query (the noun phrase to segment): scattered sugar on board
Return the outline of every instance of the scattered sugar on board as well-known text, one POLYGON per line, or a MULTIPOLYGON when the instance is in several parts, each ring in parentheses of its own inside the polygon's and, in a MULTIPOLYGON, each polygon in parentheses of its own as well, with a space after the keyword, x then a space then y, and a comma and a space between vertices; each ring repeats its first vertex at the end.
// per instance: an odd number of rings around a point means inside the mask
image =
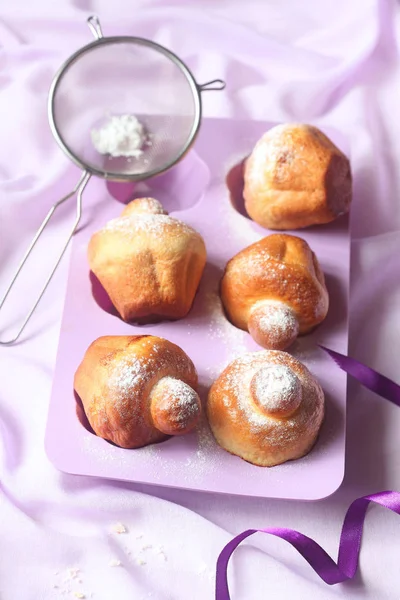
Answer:
POLYGON ((259 232, 255 228, 256 226, 254 222, 249 219, 245 219, 236 211, 232 209, 232 205, 228 196, 219 211, 221 218, 221 227, 224 226, 224 240, 228 239, 229 240, 240 241, 243 245, 243 247, 257 242, 261 237, 259 232))
POLYGON ((220 462, 221 456, 218 451, 218 447, 207 423, 204 417, 196 432, 197 436, 197 448, 194 455, 187 458, 184 464, 185 469, 184 476, 185 479, 191 481, 195 481, 214 471, 220 462))
POLYGON ((97 462, 105 463, 109 463, 120 466, 125 466, 127 462, 127 457, 125 453, 118 452, 118 448, 108 444, 104 444, 103 440, 91 434, 88 434, 83 437, 81 442, 83 447, 84 452, 90 455, 90 458, 97 462))
MULTIPOLYGON (((244 219, 242 215, 237 211, 232 209, 232 203, 228 191, 224 184, 222 194, 223 201, 219 206, 219 215, 221 219, 221 227, 224 226, 224 241, 227 239, 241 242, 244 247, 258 241, 262 236, 257 230, 257 226, 251 219, 244 219)), ((239 155, 233 156, 226 162, 222 172, 227 173, 244 159, 244 153, 239 155)), ((249 140, 249 147, 253 144, 253 140, 249 140)))
POLYGON ((291 354, 295 356, 298 360, 305 364, 309 368, 316 363, 315 345, 308 347, 308 341, 306 342, 302 339, 297 339, 291 347, 291 354))
POLYGON ((110 116, 108 121, 99 129, 92 129, 91 134, 92 143, 97 151, 101 154, 107 154, 113 157, 127 157, 140 158, 143 153, 143 147, 151 143, 142 123, 133 115, 126 114, 118 116, 110 116))
MULTIPOLYGON (((221 340, 226 347, 229 354, 229 360, 232 360, 243 353, 248 351, 246 340, 247 333, 234 326, 230 323, 225 315, 219 295, 217 291, 212 290, 207 293, 204 298, 204 306, 209 318, 209 324, 207 336, 211 340, 216 339, 221 340)), ((215 365, 216 370, 220 372, 220 365, 215 365)), ((227 361, 223 359, 225 364, 227 361)))
MULTIPOLYGON (((207 423, 206 422, 204 416, 194 433, 197 439, 197 443, 193 452, 185 447, 185 457, 181 462, 176 460, 172 461, 166 454, 165 449, 159 447, 162 445, 152 445, 142 449, 143 455, 151 457, 151 460, 157 464, 157 472, 171 477, 177 478, 181 481, 192 482, 201 481, 204 476, 214 471, 220 463, 221 459, 221 455, 207 423)), ((179 444, 185 443, 185 440, 177 438, 169 441, 172 443, 179 444)))

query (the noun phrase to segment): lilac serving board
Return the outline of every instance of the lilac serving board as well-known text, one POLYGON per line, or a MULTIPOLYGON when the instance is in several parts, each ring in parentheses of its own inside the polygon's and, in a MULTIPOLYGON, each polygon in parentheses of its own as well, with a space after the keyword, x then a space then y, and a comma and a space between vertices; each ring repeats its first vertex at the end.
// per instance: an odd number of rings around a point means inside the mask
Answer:
MULTIPOLYGON (((343 479, 345 454, 346 376, 318 347, 319 342, 342 353, 347 353, 350 236, 347 217, 330 225, 298 232, 316 252, 325 273, 330 296, 330 309, 327 319, 313 334, 298 340, 291 351, 318 377, 325 391, 327 403, 326 418, 316 445, 306 458, 269 469, 253 466, 218 448, 205 422, 197 432, 138 450, 121 449, 94 435, 82 425, 73 390, 74 373, 90 343, 100 335, 149 333, 167 338, 182 347, 195 363, 199 374, 201 396, 205 399, 210 384, 233 358, 245 352, 260 350, 247 333, 234 328, 224 316, 218 296, 218 285, 225 264, 236 252, 269 233, 241 214, 240 193, 233 206, 225 180, 228 171, 249 152, 258 138, 274 124, 265 122, 204 119, 195 147, 172 171, 136 188, 135 195, 155 195, 169 212, 196 228, 204 237, 208 252, 208 262, 191 313, 183 320, 147 326, 131 326, 106 310, 107 303, 91 280, 86 258, 87 243, 92 233, 121 212, 124 207, 104 188, 104 197, 94 196, 89 187, 84 203, 84 225, 73 241, 68 284, 46 434, 46 450, 51 461, 63 472, 203 491, 262 497, 313 500, 327 497, 339 487, 343 479)), ((348 151, 345 139, 337 132, 327 130, 328 134, 343 151, 348 151)), ((128 187, 109 185, 109 189, 124 194, 128 187)), ((240 180, 237 169, 231 172, 230 182, 240 180)))

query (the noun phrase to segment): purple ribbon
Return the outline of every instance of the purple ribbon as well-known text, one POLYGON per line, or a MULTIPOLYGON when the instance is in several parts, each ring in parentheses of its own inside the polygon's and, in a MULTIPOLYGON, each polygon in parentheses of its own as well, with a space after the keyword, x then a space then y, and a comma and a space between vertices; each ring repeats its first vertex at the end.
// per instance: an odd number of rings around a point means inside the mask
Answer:
POLYGON ((346 356, 322 346, 320 346, 336 363, 340 368, 354 378, 365 387, 370 390, 400 407, 400 386, 396 383, 378 372, 363 364, 353 358, 346 356))
MULTIPOLYGON (((228 563, 233 552, 242 541, 256 533, 266 533, 284 539, 294 547, 310 565, 323 581, 329 585, 340 583, 353 578, 357 570, 363 527, 368 507, 371 501, 400 515, 400 493, 393 491, 385 491, 355 499, 350 506, 346 514, 341 532, 337 564, 320 545, 310 538, 294 530, 285 528, 250 529, 243 532, 231 540, 224 548, 220 554, 217 562, 216 579, 216 600, 230 600, 227 573, 228 563)), ((324 351, 328 353, 340 368, 359 381, 363 386, 395 404, 400 407, 400 386, 391 380, 356 360, 321 346, 324 351)))

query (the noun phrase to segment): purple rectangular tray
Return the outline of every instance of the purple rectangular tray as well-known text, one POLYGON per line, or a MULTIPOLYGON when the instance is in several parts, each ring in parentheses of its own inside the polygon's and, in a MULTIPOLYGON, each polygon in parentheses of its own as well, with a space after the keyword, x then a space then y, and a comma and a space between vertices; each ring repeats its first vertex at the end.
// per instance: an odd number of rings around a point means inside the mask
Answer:
MULTIPOLYGON (((321 499, 333 493, 340 485, 344 476, 346 399, 346 376, 316 345, 323 344, 342 353, 347 353, 348 333, 348 301, 350 238, 347 217, 330 225, 297 232, 315 250, 325 273, 330 296, 330 307, 327 319, 313 334, 299 339, 292 350, 319 379, 325 391, 327 404, 326 418, 316 445, 305 458, 272 468, 256 467, 224 451, 217 446, 205 421, 196 433, 173 438, 163 443, 136 450, 122 449, 112 445, 85 429, 78 418, 73 388, 74 373, 90 343, 99 336, 149 333, 164 337, 181 346, 198 368, 201 393, 204 399, 211 383, 231 360, 245 352, 260 350, 248 334, 232 326, 224 316, 218 296, 219 281, 227 260, 240 250, 269 233, 241 214, 240 194, 234 209, 225 181, 228 171, 249 152, 258 138, 274 124, 264 122, 204 119, 195 147, 172 171, 136 188, 135 195, 155 195, 169 212, 196 228, 204 237, 208 252, 208 262, 191 313, 183 320, 147 326, 131 326, 106 310, 106 302, 90 279, 86 251, 90 235, 122 211, 123 205, 108 194, 102 198, 96 197, 89 190, 84 201, 84 225, 73 241, 68 284, 46 434, 46 450, 51 461, 64 472, 188 489, 250 496, 310 500, 321 499)), ((343 151, 347 152, 346 142, 338 132, 325 131, 343 151)), ((128 189, 109 185, 109 189, 123 193, 128 189)), ((232 170, 230 180, 235 181, 238 171, 232 170)))

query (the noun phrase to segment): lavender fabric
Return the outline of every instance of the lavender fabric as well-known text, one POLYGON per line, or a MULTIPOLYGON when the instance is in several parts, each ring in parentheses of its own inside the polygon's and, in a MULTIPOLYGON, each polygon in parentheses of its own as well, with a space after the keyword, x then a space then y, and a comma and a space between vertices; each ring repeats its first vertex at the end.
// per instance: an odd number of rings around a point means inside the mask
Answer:
MULTIPOLYGON (((338 128, 349 137, 355 194, 352 210, 352 277, 349 354, 397 381, 400 310, 400 263, 397 257, 400 239, 400 137, 398 113, 400 9, 392 0, 282 1, 194 0, 190 3, 179 0, 58 0, 3 2, 0 9, 0 114, 2 118, 0 156, 0 292, 4 289, 31 237, 50 205, 75 185, 79 172, 57 147, 47 124, 47 94, 51 79, 63 60, 91 39, 84 19, 91 13, 99 13, 106 34, 144 35, 166 45, 187 61, 200 82, 223 76, 229 83, 226 93, 205 95, 205 116, 309 122, 338 128)), ((328 554, 334 553, 343 516, 353 499, 385 489, 400 489, 400 461, 399 444, 400 410, 351 381, 349 385, 346 472, 342 487, 332 496, 316 504, 217 496, 76 477, 56 472, 44 454, 43 439, 66 280, 67 256, 20 345, 0 349, 0 533, 0 599, 5 600, 54 600, 79 594, 96 599, 203 600, 214 596, 216 560, 222 548, 237 532, 271 526, 298 530, 323 543, 328 554), (114 524, 121 521, 129 531, 119 534, 114 532, 114 524)), ((314 574, 300 556, 273 536, 259 536, 236 552, 229 577, 232 597, 258 600, 260 595, 301 600, 337 598, 391 599, 398 597, 398 518, 389 511, 378 511, 365 531, 359 573, 349 582, 329 587, 314 574)), ((0 318, 1 335, 9 335, 28 309, 28 296, 40 287, 40 274, 48 265, 74 215, 72 203, 58 216, 0 318)), ((92 178, 86 193, 104 203, 110 196, 104 182, 92 178)))

